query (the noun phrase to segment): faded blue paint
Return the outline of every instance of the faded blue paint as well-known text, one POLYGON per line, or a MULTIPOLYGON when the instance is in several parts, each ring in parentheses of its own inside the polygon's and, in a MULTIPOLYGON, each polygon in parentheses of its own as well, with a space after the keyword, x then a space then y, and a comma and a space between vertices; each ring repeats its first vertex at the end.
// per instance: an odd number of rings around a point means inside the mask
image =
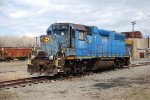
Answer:
POLYGON ((43 43, 42 38, 46 35, 42 35, 40 38, 40 50, 42 51, 46 51, 48 55, 48 56, 52 56, 56 55, 59 50, 59 43, 56 37, 57 36, 52 35, 54 36, 50 35, 45 36, 47 37, 51 40, 47 43, 43 43))
MULTIPOLYGON (((69 32, 65 35, 57 34, 56 35, 54 31, 53 33, 51 26, 48 28, 51 32, 52 31, 50 36, 49 34, 48 37, 50 38, 50 42, 46 44, 45 44, 41 42, 41 50, 45 51, 45 50, 47 51, 49 56, 52 55, 57 55, 58 52, 60 52, 61 48, 65 48, 64 54, 66 55, 64 56, 72 56, 72 55, 77 57, 83 57, 82 60, 83 59, 88 59, 84 57, 111 57, 118 56, 116 57, 128 56, 126 55, 125 42, 125 36, 122 34, 115 32, 107 30, 99 29, 97 27, 93 26, 91 26, 92 30, 92 34, 91 35, 87 35, 85 34, 84 40, 80 40, 79 37, 79 30, 75 30, 75 37, 71 39, 72 41, 71 45, 72 43, 73 48, 71 48, 69 47, 70 43, 69 34, 68 36, 69 32)), ((70 24, 69 24, 70 26, 72 25, 70 24)))

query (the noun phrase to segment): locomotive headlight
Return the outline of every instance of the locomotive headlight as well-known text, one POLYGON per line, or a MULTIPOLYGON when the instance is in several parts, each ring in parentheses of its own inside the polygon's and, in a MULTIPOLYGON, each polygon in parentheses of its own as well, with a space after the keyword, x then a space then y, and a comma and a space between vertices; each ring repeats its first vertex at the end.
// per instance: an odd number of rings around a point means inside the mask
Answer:
POLYGON ((49 59, 52 60, 53 58, 53 56, 49 56, 49 59))
POLYGON ((32 60, 36 57, 34 55, 31 55, 31 60, 32 60))

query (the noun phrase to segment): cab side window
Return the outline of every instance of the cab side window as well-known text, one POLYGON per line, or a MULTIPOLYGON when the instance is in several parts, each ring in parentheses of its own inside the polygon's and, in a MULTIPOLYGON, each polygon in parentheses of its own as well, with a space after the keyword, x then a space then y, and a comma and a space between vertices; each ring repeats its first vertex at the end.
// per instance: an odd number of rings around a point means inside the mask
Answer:
POLYGON ((109 40, 108 36, 102 36, 101 42, 104 43, 108 43, 108 38, 109 40))
POLYGON ((79 32, 78 40, 79 39, 80 40, 84 40, 84 36, 85 38, 84 33, 85 32, 79 32))
POLYGON ((47 35, 51 35, 51 31, 49 29, 47 32, 47 35))

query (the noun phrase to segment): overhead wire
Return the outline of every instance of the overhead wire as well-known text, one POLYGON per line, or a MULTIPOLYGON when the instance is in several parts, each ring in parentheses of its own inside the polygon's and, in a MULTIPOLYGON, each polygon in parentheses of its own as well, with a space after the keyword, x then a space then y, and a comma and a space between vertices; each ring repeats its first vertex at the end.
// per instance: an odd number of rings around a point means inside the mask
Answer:
POLYGON ((150 35, 150 31, 146 29, 145 29, 142 27, 137 23, 136 23, 139 29, 145 32, 145 33, 149 33, 150 35))
POLYGON ((150 22, 150 15, 148 14, 144 11, 141 12, 147 17, 141 19, 141 20, 136 21, 137 26, 138 28, 146 33, 150 34, 150 31, 144 28, 142 27, 144 26, 139 25, 139 23, 144 24, 149 24, 150 22))

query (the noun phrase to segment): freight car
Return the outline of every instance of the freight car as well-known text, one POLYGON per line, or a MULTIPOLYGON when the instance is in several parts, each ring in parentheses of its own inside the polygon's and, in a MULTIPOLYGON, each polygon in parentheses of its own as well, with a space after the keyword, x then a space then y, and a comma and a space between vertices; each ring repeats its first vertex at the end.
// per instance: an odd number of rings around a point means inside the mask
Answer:
POLYGON ((47 30, 47 35, 44 35, 40 36, 40 50, 36 56, 32 56, 32 57, 29 61, 28 66, 28 70, 27 70, 31 75, 48 76, 53 76, 57 74, 61 73, 66 75, 83 73, 83 72, 91 70, 96 70, 108 68, 112 68, 114 67, 119 68, 125 65, 129 65, 129 56, 127 52, 126 53, 125 41, 125 37, 123 34, 112 31, 107 30, 99 29, 95 26, 87 26, 78 24, 68 23, 55 23, 51 25, 50 25, 47 30))
POLYGON ((0 60, 4 60, 5 61, 6 60, 7 61, 15 59, 23 60, 29 58, 27 57, 31 56, 32 50, 32 48, 27 48, 13 47, 0 47, 0 60))

